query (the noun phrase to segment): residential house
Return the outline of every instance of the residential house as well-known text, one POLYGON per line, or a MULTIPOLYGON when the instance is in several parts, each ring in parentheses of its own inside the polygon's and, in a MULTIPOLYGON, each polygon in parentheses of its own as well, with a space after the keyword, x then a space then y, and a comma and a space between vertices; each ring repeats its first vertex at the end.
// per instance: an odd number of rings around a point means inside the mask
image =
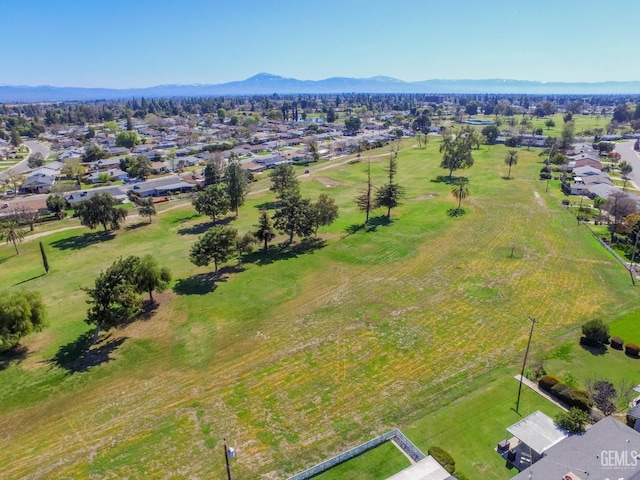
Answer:
POLYGON ((528 480, 532 479, 559 480, 584 480, 609 479, 640 480, 640 433, 610 416, 606 416, 581 435, 572 435, 559 438, 548 445, 542 453, 542 457, 516 475, 512 480, 528 480))
POLYGON ((64 194, 64 198, 66 199, 68 204, 72 207, 82 201, 88 200, 96 194, 104 193, 108 193, 119 203, 123 203, 129 200, 123 186, 111 186, 113 187, 96 188, 89 190, 75 191, 64 194))
POLYGON ((85 178, 93 184, 101 183, 103 182, 102 178, 105 174, 109 176, 109 180, 113 181, 116 180, 128 181, 129 177, 127 173, 118 168, 112 168, 107 170, 101 171, 94 171, 85 178))
POLYGON ((51 188, 55 182, 56 176, 44 173, 36 173, 38 174, 33 174, 26 178, 18 190, 19 193, 24 194, 30 193, 37 194, 45 194, 50 192, 51 188))
POLYGON ((195 185, 184 181, 177 175, 170 175, 170 176, 158 178, 135 184, 133 187, 128 187, 128 191, 136 194, 143 198, 157 196, 167 195, 174 192, 179 192, 183 193, 193 191, 195 185))

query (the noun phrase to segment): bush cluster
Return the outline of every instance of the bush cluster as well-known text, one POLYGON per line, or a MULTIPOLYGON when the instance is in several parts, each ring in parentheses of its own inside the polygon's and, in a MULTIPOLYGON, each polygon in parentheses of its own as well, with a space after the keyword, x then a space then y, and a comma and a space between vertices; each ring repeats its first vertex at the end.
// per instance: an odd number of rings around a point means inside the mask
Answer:
POLYGON ((640 347, 637 345, 633 343, 627 343, 625 347, 625 353, 630 356, 635 358, 639 358, 638 357, 640 353, 640 347))
POLYGON ((557 378, 551 375, 546 375, 541 377, 538 383, 539 388, 549 393, 554 397, 572 407, 589 412, 591 409, 591 401, 586 391, 572 387, 560 382, 557 378))
POLYGON ((613 337, 612 339, 611 337, 610 344, 611 348, 619 350, 623 349, 624 342, 621 338, 617 337, 613 337))
POLYGON ((433 446, 428 449, 428 454, 432 456, 448 473, 453 474, 455 471, 455 462, 452 456, 447 452, 441 448, 436 446, 433 446))

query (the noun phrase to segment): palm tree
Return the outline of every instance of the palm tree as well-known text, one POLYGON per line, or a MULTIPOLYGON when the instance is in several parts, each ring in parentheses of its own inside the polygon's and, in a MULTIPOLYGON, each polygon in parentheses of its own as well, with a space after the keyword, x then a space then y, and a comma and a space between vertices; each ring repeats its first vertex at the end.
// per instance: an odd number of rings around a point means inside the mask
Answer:
POLYGON ((465 179, 457 179, 452 190, 453 196, 459 201, 457 211, 461 210, 461 201, 469 196, 468 181, 465 179))
POLYGON ((21 242, 24 238, 26 236, 27 230, 22 228, 15 220, 11 220, 0 223, 0 239, 5 239, 7 244, 11 242, 14 246, 17 255, 18 253, 17 243, 21 242))
POLYGON ((621 161, 618 165, 618 167, 622 175, 622 177, 624 181, 623 187, 623 191, 627 190, 626 189, 626 185, 628 181, 628 174, 630 174, 633 170, 633 168, 631 164, 630 164, 626 161, 621 161))
POLYGON ((517 164, 518 160, 518 154, 517 150, 509 150, 507 155, 505 158, 505 163, 509 166, 508 177, 507 177, 509 180, 512 166, 517 164))

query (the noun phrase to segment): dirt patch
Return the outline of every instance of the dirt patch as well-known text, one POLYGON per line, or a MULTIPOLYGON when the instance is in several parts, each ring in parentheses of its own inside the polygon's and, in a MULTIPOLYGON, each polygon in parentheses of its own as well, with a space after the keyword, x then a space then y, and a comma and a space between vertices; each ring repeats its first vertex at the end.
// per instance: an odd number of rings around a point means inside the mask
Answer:
POLYGON ((314 181, 315 180, 321 183, 324 187, 329 188, 346 185, 345 183, 334 179, 330 177, 320 176, 314 178, 314 181))
POLYGON ((541 207, 545 209, 547 208, 546 204, 540 195, 537 191, 534 191, 534 195, 537 202, 541 207))
POLYGON ((434 198, 438 196, 437 194, 430 193, 426 193, 422 195, 419 195, 421 196, 411 198, 410 200, 420 201, 421 200, 426 200, 434 198))

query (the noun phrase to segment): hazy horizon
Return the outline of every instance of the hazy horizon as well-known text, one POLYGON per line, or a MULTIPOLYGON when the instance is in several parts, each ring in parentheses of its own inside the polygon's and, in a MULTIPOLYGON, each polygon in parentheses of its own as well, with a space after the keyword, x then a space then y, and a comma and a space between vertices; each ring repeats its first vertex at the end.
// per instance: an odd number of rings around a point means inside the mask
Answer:
POLYGON ((378 0, 327 0, 317 7, 303 6, 293 0, 268 1, 244 0, 125 1, 95 2, 28 0, 21 2, 4 2, 0 28, 12 45, 0 51, 0 84, 11 86, 41 86, 127 89, 179 84, 218 84, 244 80, 260 72, 304 80, 319 80, 334 77, 364 78, 386 76, 406 81, 500 79, 555 83, 588 83, 640 81, 640 68, 634 43, 626 37, 635 31, 640 3, 630 0, 617 1, 614 8, 606 9, 596 0, 539 1, 535 2, 453 0, 447 3, 428 0, 400 0, 392 5, 378 0))

